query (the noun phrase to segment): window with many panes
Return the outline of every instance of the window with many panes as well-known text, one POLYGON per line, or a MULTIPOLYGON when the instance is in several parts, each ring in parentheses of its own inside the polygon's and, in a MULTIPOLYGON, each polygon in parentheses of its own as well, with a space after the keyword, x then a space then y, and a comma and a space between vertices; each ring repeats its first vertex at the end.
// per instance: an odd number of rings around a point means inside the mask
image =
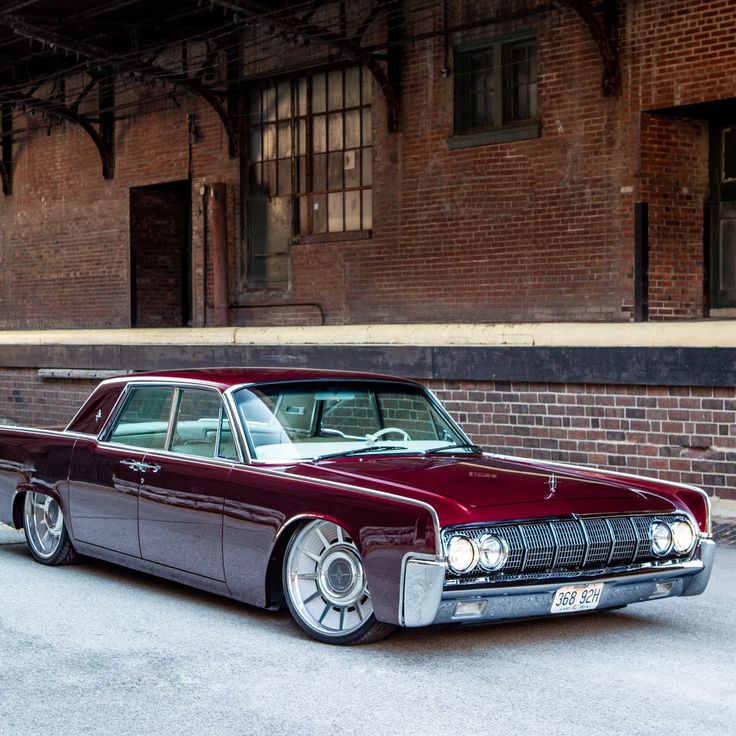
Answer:
POLYGON ((270 198, 286 196, 293 198, 292 216, 293 235, 306 235, 367 230, 372 229, 372 190, 371 87, 369 73, 358 66, 304 75, 290 79, 255 86, 250 89, 248 108, 248 156, 250 197, 270 198))
POLYGON ((506 39, 462 44, 455 49, 454 88, 454 135, 449 142, 450 148, 525 139, 538 136, 537 111, 537 44, 534 36, 527 34, 506 39))

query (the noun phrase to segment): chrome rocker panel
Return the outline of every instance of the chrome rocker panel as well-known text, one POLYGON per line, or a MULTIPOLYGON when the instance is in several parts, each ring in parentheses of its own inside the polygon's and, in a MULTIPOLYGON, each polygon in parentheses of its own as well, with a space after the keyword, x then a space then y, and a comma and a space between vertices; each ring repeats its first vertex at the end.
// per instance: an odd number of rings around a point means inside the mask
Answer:
POLYGON ((633 603, 670 597, 699 595, 705 588, 711 575, 716 546, 712 539, 701 539, 695 558, 686 562, 666 567, 638 570, 611 576, 594 576, 529 584, 453 590, 444 590, 445 562, 437 559, 408 555, 404 564, 402 607, 400 621, 403 626, 413 627, 445 623, 480 623, 525 618, 561 615, 550 613, 553 594, 561 585, 582 584, 589 581, 605 583, 600 603, 593 611, 617 608, 633 603), (477 604, 478 613, 456 615, 457 603, 477 604))

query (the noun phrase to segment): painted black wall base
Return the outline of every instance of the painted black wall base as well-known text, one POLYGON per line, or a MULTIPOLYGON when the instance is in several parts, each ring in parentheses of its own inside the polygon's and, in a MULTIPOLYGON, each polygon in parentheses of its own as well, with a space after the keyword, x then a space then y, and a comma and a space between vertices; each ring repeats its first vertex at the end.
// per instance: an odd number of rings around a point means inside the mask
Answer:
POLYGON ((65 345, 43 346, 16 345, 3 347, 0 353, 0 368, 64 368, 135 371, 181 367, 228 366, 269 366, 326 368, 382 372, 424 380, 505 381, 551 383, 736 387, 736 348, 545 347, 422 347, 400 346, 236 346, 128 345, 65 345))

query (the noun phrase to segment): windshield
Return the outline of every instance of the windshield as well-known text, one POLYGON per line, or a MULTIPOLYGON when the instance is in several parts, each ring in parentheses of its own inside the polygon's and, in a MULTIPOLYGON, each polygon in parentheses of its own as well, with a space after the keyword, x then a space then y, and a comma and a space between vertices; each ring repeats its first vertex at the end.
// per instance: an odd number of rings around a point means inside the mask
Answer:
POLYGON ((439 410, 420 387, 386 383, 334 382, 307 382, 278 384, 240 389, 233 394, 242 424, 246 431, 253 456, 257 460, 282 462, 303 459, 320 459, 329 456, 392 453, 421 453, 446 447, 464 451, 470 444, 450 419, 439 410))

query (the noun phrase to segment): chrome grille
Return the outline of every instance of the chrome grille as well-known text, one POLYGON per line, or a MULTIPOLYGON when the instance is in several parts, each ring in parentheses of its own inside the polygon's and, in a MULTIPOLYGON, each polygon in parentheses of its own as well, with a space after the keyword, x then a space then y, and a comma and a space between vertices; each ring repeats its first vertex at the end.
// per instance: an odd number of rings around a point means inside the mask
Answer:
POLYGON ((679 558, 675 552, 664 558, 655 556, 651 551, 650 528, 655 521, 670 523, 687 517, 679 514, 669 515, 648 515, 596 518, 572 518, 500 524, 466 528, 448 528, 442 531, 445 545, 454 534, 463 534, 478 541, 484 534, 490 533, 506 540, 509 550, 508 560, 501 571, 490 573, 479 567, 463 574, 447 573, 448 583, 472 582, 483 580, 525 580, 548 575, 566 575, 573 576, 586 571, 601 573, 624 570, 633 565, 649 562, 660 562, 679 558))
POLYGON ((637 541, 636 528, 633 524, 630 518, 614 518, 609 520, 614 537, 614 547, 610 562, 618 562, 633 561, 637 547, 637 541))
POLYGON ((550 529, 544 525, 531 525, 527 527, 518 527, 525 542, 526 556, 523 563, 524 569, 528 571, 542 570, 547 568, 552 563, 554 552, 554 544, 550 529))
POLYGON ((591 519, 585 521, 585 526, 588 533, 588 552, 586 560, 588 565, 596 567, 606 563, 611 555, 614 540, 612 536, 608 522, 604 519, 591 519))

